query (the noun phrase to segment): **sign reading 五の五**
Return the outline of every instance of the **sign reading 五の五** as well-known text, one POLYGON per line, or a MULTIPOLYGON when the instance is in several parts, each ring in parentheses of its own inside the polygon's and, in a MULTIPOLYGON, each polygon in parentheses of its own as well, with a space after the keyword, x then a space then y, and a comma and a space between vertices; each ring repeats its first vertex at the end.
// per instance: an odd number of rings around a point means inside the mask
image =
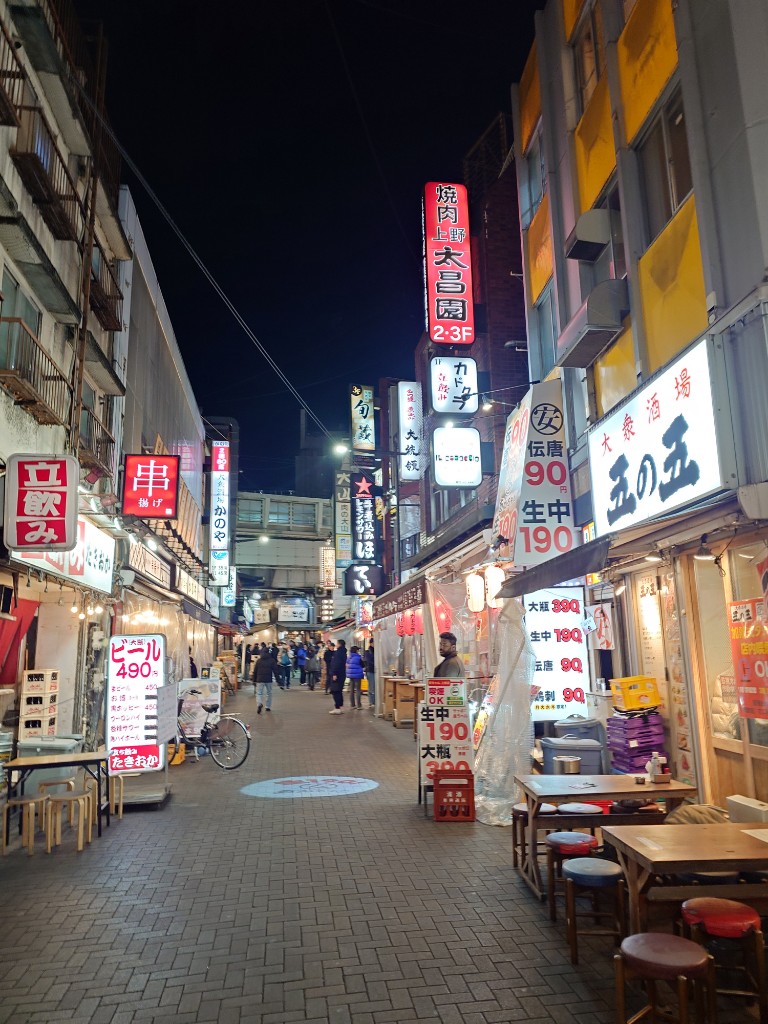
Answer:
POLYGON ((532 719, 536 721, 557 720, 570 713, 582 711, 586 708, 586 692, 589 688, 589 668, 586 637, 582 625, 584 617, 583 588, 565 587, 539 591, 524 596, 525 626, 536 657, 533 685, 539 689, 531 704, 532 719))
POLYGON ((418 741, 419 777, 421 786, 429 784, 435 772, 446 770, 473 770, 473 752, 470 728, 466 684, 463 680, 451 679, 427 679, 424 698, 418 709, 418 741))
POLYGON ((768 719, 768 622, 763 601, 758 598, 729 603, 728 610, 731 648, 740 718, 768 719))
POLYGON ((157 689, 166 683, 165 653, 167 640, 163 634, 113 635, 109 641, 107 668, 107 694, 106 743, 109 754, 109 773, 157 771, 164 766, 164 747, 158 737, 157 689))

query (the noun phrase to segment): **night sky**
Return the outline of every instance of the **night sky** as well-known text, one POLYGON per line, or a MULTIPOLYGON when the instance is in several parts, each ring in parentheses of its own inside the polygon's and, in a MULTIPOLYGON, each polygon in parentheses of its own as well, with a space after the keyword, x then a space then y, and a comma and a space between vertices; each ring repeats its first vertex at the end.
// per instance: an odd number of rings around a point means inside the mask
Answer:
MULTIPOLYGON (((349 382, 376 384, 381 376, 412 376, 414 349, 423 328, 420 203, 426 180, 461 180, 461 159, 499 112, 510 112, 509 85, 518 78, 533 37, 533 12, 544 4, 531 0, 311 0, 238 0, 225 6, 186 0, 83 0, 76 5, 83 15, 96 9, 110 39, 107 108, 115 134, 184 234, 261 342, 329 430, 344 430, 349 382)), ((283 491, 293 486, 293 457, 298 445, 299 405, 231 317, 130 172, 126 171, 190 379, 204 416, 235 415, 241 426, 241 488, 283 491)))

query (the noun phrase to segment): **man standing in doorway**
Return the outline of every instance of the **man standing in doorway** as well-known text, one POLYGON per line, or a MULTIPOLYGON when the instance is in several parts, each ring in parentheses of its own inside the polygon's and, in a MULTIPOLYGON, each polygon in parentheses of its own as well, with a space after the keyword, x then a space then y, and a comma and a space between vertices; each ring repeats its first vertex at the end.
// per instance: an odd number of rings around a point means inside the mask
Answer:
POLYGON ((433 678, 462 678, 464 674, 463 664, 459 658, 456 650, 457 638, 453 633, 444 632, 439 635, 439 652, 443 660, 434 668, 433 678))
POLYGON ((368 693, 369 707, 375 707, 375 671, 374 648, 373 640, 371 640, 364 653, 364 658, 365 670, 368 686, 368 693))

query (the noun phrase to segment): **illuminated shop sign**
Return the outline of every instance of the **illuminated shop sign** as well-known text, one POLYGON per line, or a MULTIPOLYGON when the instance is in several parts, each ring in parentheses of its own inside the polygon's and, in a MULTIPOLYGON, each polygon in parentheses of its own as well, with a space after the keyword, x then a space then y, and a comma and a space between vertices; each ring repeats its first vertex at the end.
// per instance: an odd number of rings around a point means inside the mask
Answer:
POLYGON ((455 428, 441 427, 435 429, 433 436, 433 471, 435 482, 438 486, 471 488, 479 486, 482 479, 480 434, 476 428, 455 428))
POLYGON ((455 415, 470 415, 478 412, 478 385, 477 364, 474 359, 466 357, 435 357, 430 360, 430 400, 432 409, 437 413, 443 413, 455 415))
POLYGON ((373 387, 352 384, 350 388, 352 434, 352 447, 354 451, 371 452, 375 451, 374 396, 373 387))
POLYGON ((523 596, 525 627, 536 658, 533 685, 538 688, 531 704, 533 721, 559 720, 573 713, 584 715, 586 710, 586 694, 589 689, 589 670, 587 640, 583 629, 584 611, 583 588, 552 588, 523 596))
POLYGON ((402 381, 398 383, 399 466, 399 477, 401 481, 412 481, 421 479, 424 467, 422 450, 424 441, 423 426, 422 395, 421 383, 402 381))
POLYGON ((468 200, 466 188, 459 184, 430 182, 425 186, 424 199, 425 303, 428 335, 434 343, 449 345, 470 345, 475 341, 468 200))
POLYGON ((88 520, 79 517, 77 525, 77 543, 72 551, 34 552, 11 551, 10 556, 28 566, 76 583, 83 588, 111 595, 115 562, 115 541, 112 536, 99 529, 88 520))
POLYGON ((178 515, 179 473, 180 457, 176 455, 128 454, 124 460, 124 478, 122 508, 122 515, 133 515, 145 519, 176 519, 178 515))
POLYGON ((4 540, 7 547, 32 551, 72 551, 77 543, 79 463, 74 456, 15 454, 8 457, 5 476, 4 540))

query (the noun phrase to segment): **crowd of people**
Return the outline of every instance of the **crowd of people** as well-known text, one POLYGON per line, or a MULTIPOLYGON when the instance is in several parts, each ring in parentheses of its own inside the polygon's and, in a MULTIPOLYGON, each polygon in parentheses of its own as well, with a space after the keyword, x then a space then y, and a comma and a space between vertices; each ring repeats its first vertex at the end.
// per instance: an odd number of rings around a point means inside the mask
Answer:
POLYGON ((314 644, 293 641, 279 644, 261 642, 247 645, 244 653, 245 678, 252 680, 257 701, 257 714, 272 712, 272 693, 273 681, 280 689, 289 690, 292 682, 298 679, 298 684, 312 690, 318 686, 333 697, 334 707, 329 713, 336 716, 344 713, 344 692, 348 692, 351 709, 363 710, 363 692, 367 691, 368 707, 373 708, 375 704, 374 646, 372 640, 364 650, 355 645, 348 649, 344 640, 314 644))

